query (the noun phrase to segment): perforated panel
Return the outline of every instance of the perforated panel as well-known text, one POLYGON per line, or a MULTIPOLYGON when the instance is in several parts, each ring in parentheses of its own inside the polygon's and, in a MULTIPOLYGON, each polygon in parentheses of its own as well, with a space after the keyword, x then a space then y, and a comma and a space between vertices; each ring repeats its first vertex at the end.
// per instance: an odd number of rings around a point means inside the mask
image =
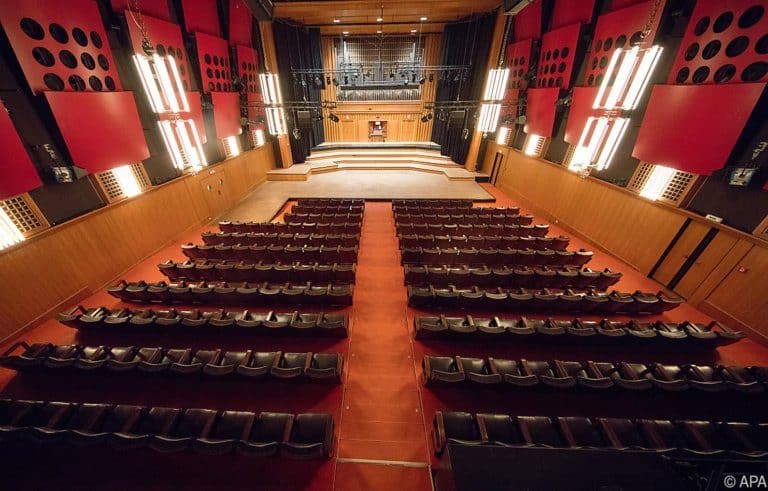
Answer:
POLYGON ((232 85, 231 66, 229 52, 229 47, 226 40, 220 38, 200 33, 196 33, 195 38, 197 48, 199 67, 201 72, 202 88, 203 92, 229 92, 234 90, 232 85))
POLYGON ((214 108, 214 117, 216 129, 216 137, 219 139, 241 134, 243 129, 240 125, 240 94, 236 93, 216 92, 212 92, 211 95, 214 108))
POLYGON ((142 163, 138 163, 131 165, 131 170, 134 176, 142 191, 147 189, 151 187, 151 183, 145 171, 142 163))
MULTIPOLYGON (((188 55, 185 49, 180 27, 173 23, 145 15, 143 15, 143 20, 147 30, 147 34, 151 44, 155 47, 158 53, 162 55, 169 54, 173 56, 177 63, 179 74, 182 80, 182 84, 185 90, 192 90, 193 84, 188 55)), ((142 47, 142 38, 138 28, 135 23, 128 19, 128 29, 134 53, 144 53, 142 47)))
POLYGON ((676 171, 662 194, 661 199, 667 201, 674 203, 679 203, 685 195, 689 187, 696 177, 694 174, 681 171, 676 171))
POLYGON ((42 184, 39 176, 28 154, 4 105, 0 101, 0 156, 0 199, 11 197, 38 187, 42 184))
POLYGON ((629 189, 639 193, 643 188, 645 184, 648 180, 654 168, 654 165, 646 162, 641 162, 636 169, 630 182, 627 187, 629 189))
POLYGON ((53 91, 109 91, 122 90, 96 2, 92 0, 68 0, 65 5, 55 0, 4 0, 0 9, 0 20, 29 85, 34 92, 53 91))
POLYGON ((568 112, 568 116, 564 138, 564 140, 574 145, 578 144, 579 140, 584 129, 589 116, 595 115, 592 106, 598 91, 598 87, 574 87, 571 104, 568 112))
POLYGON ((107 171, 105 172, 97 173, 96 177, 101 188, 110 203, 125 197, 122 189, 112 171, 107 171))
POLYGON ((587 24, 591 22, 595 2, 592 0, 556 0, 555 3, 550 24, 550 29, 552 30, 575 23, 587 24))
POLYGON ((668 84, 701 84, 755 82, 768 80, 768 0, 737 0, 726 2, 719 0, 698 0, 669 77, 668 84))
POLYGON ((531 62, 532 44, 532 40, 530 39, 508 45, 507 52, 507 66, 510 70, 510 75, 508 83, 508 88, 513 89, 527 88, 527 82, 524 81, 524 76, 528 73, 531 62))
POLYGON ((215 36, 220 36, 219 18, 217 9, 216 0, 181 0, 186 30, 189 33, 206 33, 215 36))
POLYGON ((517 14, 513 18, 513 38, 516 42, 528 39, 540 39, 542 30, 542 0, 534 0, 532 3, 525 7, 517 14))
POLYGON ((150 156, 132 92, 96 93, 82 93, 48 92, 45 94, 74 164, 82 167, 92 173, 99 172, 130 163, 142 161, 150 156))
POLYGON ((49 224, 42 215, 37 207, 28 195, 23 194, 18 196, 4 200, 0 200, 0 207, 6 214, 21 233, 26 237, 45 229, 49 228, 49 224))
POLYGON ((555 103, 558 97, 560 89, 554 88, 544 88, 540 89, 530 89, 527 93, 526 118, 526 124, 524 130, 527 134, 536 134, 540 136, 550 137, 552 136, 556 110, 555 103))
MULTIPOLYGON (((600 86, 605 75, 606 70, 613 52, 616 48, 629 47, 640 41, 642 31, 648 21, 654 2, 645 2, 602 15, 598 19, 590 52, 586 59, 587 66, 584 82, 587 86, 600 86)), ((661 16, 657 15, 649 34, 649 39, 654 39, 659 20, 661 16)))
POLYGON ((248 9, 243 0, 229 0, 229 38, 230 44, 235 45, 252 46, 252 35, 253 17, 251 13, 248 9))
POLYGON ((257 51, 249 47, 238 45, 235 49, 237 68, 238 73, 245 87, 249 101, 255 101, 260 90, 259 79, 259 63, 257 51))
POLYGON ((570 88, 573 64, 577 48, 581 24, 573 24, 547 33, 543 36, 537 73, 536 86, 540 88, 546 87, 550 88, 554 87, 566 89, 570 88))
MULTIPOLYGON (((171 21, 170 12, 168 6, 168 0, 141 0, 139 3, 141 13, 145 16, 147 15, 168 21, 171 21)), ((134 0, 111 0, 112 9, 116 13, 122 13, 131 6, 136 3, 134 0)), ((128 23, 132 22, 131 18, 127 17, 128 23)), ((130 15, 128 12, 125 12, 126 17, 130 15)))
POLYGON ((512 119, 517 118, 519 111, 518 112, 519 95, 520 89, 507 89, 505 94, 504 101, 506 105, 502 107, 501 120, 503 121, 506 119, 512 119))

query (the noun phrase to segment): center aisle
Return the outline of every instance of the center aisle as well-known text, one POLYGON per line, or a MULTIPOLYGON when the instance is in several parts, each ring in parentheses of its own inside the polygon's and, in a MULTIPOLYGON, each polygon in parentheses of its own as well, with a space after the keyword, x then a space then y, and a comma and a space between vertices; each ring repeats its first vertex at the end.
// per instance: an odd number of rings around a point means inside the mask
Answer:
POLYGON ((389 490, 393 489, 430 490, 431 484, 428 466, 429 458, 424 421, 413 360, 410 335, 407 323, 407 310, 403 270, 400 263, 391 202, 366 202, 359 250, 345 388, 341 418, 338 424, 339 443, 335 482, 335 490, 389 490))

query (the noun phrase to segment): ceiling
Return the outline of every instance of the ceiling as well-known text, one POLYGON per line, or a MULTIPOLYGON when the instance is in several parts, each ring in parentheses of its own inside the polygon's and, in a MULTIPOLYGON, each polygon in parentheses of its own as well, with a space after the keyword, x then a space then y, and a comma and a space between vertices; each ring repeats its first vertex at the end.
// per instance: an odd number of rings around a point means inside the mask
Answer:
POLYGON ((425 33, 442 31, 446 22, 452 22, 476 13, 488 12, 497 8, 500 4, 500 0, 360 0, 354 1, 344 0, 294 1, 275 1, 275 18, 287 18, 306 25, 321 28, 322 34, 337 35, 346 31, 350 34, 375 34, 380 29, 384 34, 401 33, 408 33, 413 29, 425 33), (421 22, 420 17, 427 17, 426 21, 421 22), (381 15, 383 22, 376 22, 381 15), (383 15, 380 14, 383 3, 383 15), (339 23, 334 23, 334 19, 338 19, 339 23))

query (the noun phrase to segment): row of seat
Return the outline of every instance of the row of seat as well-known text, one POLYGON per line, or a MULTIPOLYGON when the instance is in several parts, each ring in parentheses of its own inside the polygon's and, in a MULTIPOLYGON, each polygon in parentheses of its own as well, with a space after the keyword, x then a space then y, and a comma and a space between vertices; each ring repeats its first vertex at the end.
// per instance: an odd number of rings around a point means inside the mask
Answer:
POLYGON ((318 283, 355 283, 356 264, 303 264, 299 263, 287 264, 253 263, 229 261, 217 262, 212 262, 204 260, 196 262, 191 261, 179 262, 169 260, 158 265, 160 272, 173 281, 221 281, 244 282, 261 282, 266 281, 303 283, 307 282, 318 283))
MULTIPOLYGON (((494 215, 482 213, 470 213, 468 209, 467 213, 452 215, 442 215, 425 213, 417 214, 395 214, 395 220, 396 224, 415 223, 425 223, 429 225, 484 225, 489 226, 494 225, 498 226, 517 225, 532 225, 533 221, 533 215, 506 215, 502 214, 494 215)), ((474 210, 482 210, 480 209, 471 209, 474 210)))
POLYGON ((200 374, 214 376, 234 375, 253 378, 269 376, 278 379, 298 379, 340 383, 343 366, 343 355, 339 353, 307 353, 261 352, 252 350, 230 351, 219 349, 180 349, 156 347, 57 345, 46 343, 29 344, 23 341, 16 343, 0 357, 0 366, 16 370, 26 370, 41 369, 52 370, 73 368, 85 371, 102 370, 117 372, 162 373, 185 375, 200 374))
POLYGON ((336 214, 306 213, 295 213, 289 212, 284 215, 283 219, 285 223, 292 224, 325 223, 342 222, 354 224, 362 225, 363 213, 340 213, 336 214))
POLYGON ((398 235, 399 248, 468 248, 489 249, 493 248, 506 249, 504 248, 542 250, 546 249, 557 250, 565 250, 569 244, 571 238, 564 236, 553 237, 547 236, 542 237, 528 236, 515 236, 449 235, 398 235))
POLYGON ((193 244, 182 244, 182 251, 184 255, 193 260, 200 260, 204 259, 211 260, 234 260, 250 262, 295 262, 332 264, 337 263, 356 263, 358 251, 357 246, 349 247, 336 246, 332 247, 302 246, 264 245, 215 245, 193 244))
POLYGON ((422 361, 423 381, 426 385, 452 384, 487 385, 504 384, 509 387, 522 388, 586 389, 603 390, 619 389, 635 391, 647 391, 653 389, 676 392, 685 391, 691 389, 704 392, 715 392, 732 391, 751 394, 764 394, 768 388, 768 367, 715 366, 690 364, 682 365, 651 363, 606 362, 550 361, 515 360, 491 358, 476 358, 456 356, 425 356, 422 361))
POLYGON ((392 207, 414 206, 419 207, 456 207, 471 208, 473 205, 473 200, 469 199, 392 199, 392 207))
POLYGON ((364 212, 364 204, 356 205, 319 204, 315 205, 297 204, 290 209, 291 213, 301 213, 324 214, 342 214, 346 213, 361 214, 364 212))
POLYGON ((410 264, 433 265, 461 265, 478 266, 482 265, 493 266, 516 265, 572 266, 579 267, 583 266, 591 260, 595 253, 581 249, 576 251, 563 251, 502 248, 483 249, 469 248, 464 249, 444 248, 402 248, 401 253, 401 261, 403 265, 410 264))
POLYGON ((142 281, 129 283, 124 280, 107 289, 107 293, 125 302, 152 303, 165 303, 189 305, 195 304, 244 305, 250 306, 257 305, 312 305, 320 307, 346 307, 352 305, 353 285, 337 285, 325 284, 317 285, 309 283, 301 284, 284 283, 280 284, 239 282, 235 283, 221 282, 210 282, 188 283, 184 282, 172 283, 161 282, 149 283, 142 281))
POLYGON ((398 214, 407 213, 416 214, 450 214, 478 213, 482 212, 494 214, 520 215, 520 207, 485 207, 475 208, 458 205, 448 205, 444 206, 436 205, 426 205, 422 206, 416 205, 406 205, 402 206, 393 206, 393 213, 398 214))
POLYGON ((442 316, 417 316, 414 320, 415 337, 420 339, 434 337, 453 337, 457 339, 487 339, 497 341, 519 341, 562 342, 570 345, 575 343, 618 344, 637 343, 641 345, 668 345, 673 346, 690 345, 710 347, 722 346, 734 343, 746 337, 742 331, 734 331, 715 321, 705 324, 688 321, 677 323, 658 321, 650 322, 601 320, 596 322, 577 318, 569 320, 518 318, 481 317, 473 316, 450 317, 442 316))
POLYGON ((521 312, 525 311, 600 314, 622 313, 630 315, 649 314, 658 314, 675 308, 682 303, 683 299, 670 297, 661 292, 655 294, 643 292, 627 293, 615 291, 608 293, 592 291, 585 293, 578 293, 571 290, 560 291, 494 288, 458 288, 454 287, 437 288, 431 285, 424 287, 407 286, 408 306, 420 308, 437 308, 478 310, 498 312, 521 312))
POLYGON ((237 311, 220 309, 212 311, 164 309, 153 310, 109 309, 105 307, 87 308, 80 306, 59 314, 58 321, 70 327, 84 330, 99 329, 110 331, 127 328, 135 332, 144 332, 150 330, 169 332, 180 330, 194 332, 239 332, 252 334, 267 333, 292 333, 317 336, 348 337, 348 316, 343 313, 301 313, 297 311, 289 312, 254 312, 247 310, 237 311))
POLYGON ((492 237, 497 236, 541 237, 548 236, 550 226, 546 224, 526 225, 494 225, 472 224, 434 224, 416 221, 418 222, 400 222, 396 223, 396 230, 398 235, 450 235, 461 236, 459 235, 492 237))
POLYGON ((218 224, 220 231, 227 233, 289 233, 294 234, 298 233, 321 234, 356 234, 360 233, 361 223, 331 222, 307 223, 285 223, 263 222, 243 222, 237 221, 233 222, 223 221, 218 224))
POLYGON ((503 414, 473 414, 462 412, 446 412, 436 411, 433 421, 433 441, 436 454, 441 454, 448 443, 464 445, 487 445, 564 448, 583 448, 623 450, 644 450, 657 452, 672 456, 702 458, 724 456, 761 459, 768 455, 768 424, 754 424, 743 422, 723 421, 658 420, 614 418, 519 416, 503 414))
POLYGON ((278 453, 287 457, 303 459, 329 457, 333 447, 334 424, 332 415, 325 413, 304 413, 296 414, 265 412, 259 414, 247 411, 158 407, 72 402, 53 402, 1 399, 0 404, 0 440, 5 444, 31 441, 40 444, 60 442, 78 445, 108 445, 121 449, 149 448, 162 452, 175 452, 189 450, 210 455, 238 454, 257 457, 267 457, 278 453))
POLYGON ((338 246, 350 247, 359 245, 360 238, 360 234, 327 234, 287 233, 283 234, 273 233, 223 233, 206 232, 201 234, 204 245, 268 245, 272 244, 279 245, 289 245, 293 244, 331 247, 338 246))
POLYGON ((301 198, 297 200, 297 206, 364 206, 366 200, 362 199, 338 198, 301 198))
POLYGON ((474 286, 483 287, 524 288, 545 288, 586 290, 591 289, 604 290, 621 280, 622 274, 608 269, 601 271, 594 271, 588 268, 582 269, 572 267, 554 268, 532 268, 525 266, 512 268, 504 266, 490 268, 486 266, 478 267, 466 267, 405 265, 405 284, 417 286, 422 285, 468 287, 474 286))

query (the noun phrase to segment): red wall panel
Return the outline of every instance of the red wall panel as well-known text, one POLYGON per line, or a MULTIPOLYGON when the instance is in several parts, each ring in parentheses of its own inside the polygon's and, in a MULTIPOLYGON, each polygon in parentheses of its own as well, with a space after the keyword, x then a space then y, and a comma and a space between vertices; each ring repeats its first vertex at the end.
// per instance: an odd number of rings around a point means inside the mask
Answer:
POLYGON ((0 10, 0 20, 29 85, 34 92, 53 91, 107 91, 122 90, 96 2, 92 0, 69 0, 64 4, 55 0, 3 0, 0 10))
MULTIPOLYGON (((145 15, 143 17, 149 40, 155 46, 159 53, 164 53, 171 54, 177 62, 179 73, 185 90, 191 90, 193 86, 188 54, 185 49, 180 26, 176 24, 145 15)), ((141 35, 137 26, 129 18, 128 25, 129 33, 134 53, 143 53, 141 35)))
POLYGON ((523 41, 513 43, 508 45, 507 50, 507 66, 510 70, 510 77, 508 83, 509 88, 522 89, 527 88, 527 82, 524 82, 523 77, 529 72, 529 68, 531 64, 532 39, 528 39, 523 41))
POLYGON ((768 80, 768 14, 768 0, 734 0, 726 2, 719 0, 698 0, 668 79, 669 84, 698 84, 755 82, 768 80))
POLYGON ((254 96, 260 92, 259 71, 259 65, 258 52, 251 48, 245 46, 237 45, 235 49, 237 68, 238 73, 245 87, 249 101, 255 100, 254 96))
POLYGON ((556 112, 555 102, 557 101, 560 91, 558 88, 542 88, 540 89, 531 89, 527 91, 526 120, 524 131, 529 134, 536 134, 541 136, 550 137, 552 136, 556 112))
MULTIPOLYGON (((654 1, 650 1, 613 11, 600 16, 597 22, 590 52, 586 59, 587 67, 584 83, 588 86, 600 86, 611 57, 615 49, 621 47, 629 47, 634 42, 640 39, 641 33, 648 20, 654 1)), ((652 40, 654 38, 660 16, 657 15, 656 19, 649 35, 652 40)))
POLYGON ((640 160, 698 174, 708 175, 724 166, 758 100, 766 87, 765 83, 717 85, 655 85, 653 89, 633 153, 640 160))
POLYGON ((217 5, 216 0, 182 0, 182 6, 186 30, 189 33, 206 33, 213 36, 221 36, 217 5))
POLYGON ((232 83, 231 65, 227 41, 219 37, 210 36, 202 33, 196 33, 195 38, 197 49, 199 66, 201 73, 202 86, 201 88, 203 92, 228 92, 233 90, 232 83))
POLYGON ((519 96, 520 90, 513 88, 507 88, 504 99, 504 102, 509 105, 502 107, 501 120, 508 118, 516 118, 518 115, 518 108, 519 96))
POLYGON ((219 139, 241 134, 243 129, 240 125, 240 96, 238 93, 224 92, 212 92, 211 95, 214 108, 214 117, 216 129, 216 137, 219 139))
POLYGON ((611 3, 611 10, 618 10, 641 2, 644 0, 612 0, 611 3))
POLYGON ((552 14, 550 30, 576 23, 580 23, 587 24, 591 22, 592 16, 594 10, 595 0, 556 0, 552 14))
POLYGON ((229 40, 230 44, 235 45, 252 46, 252 35, 253 17, 250 11, 246 6, 243 0, 229 0, 229 40))
POLYGON ((535 1, 525 7, 517 14, 513 17, 513 40, 520 41, 528 39, 537 39, 541 37, 542 27, 542 4, 541 0, 533 0, 535 1))
POLYGON ((589 116, 595 116, 599 114, 591 108, 598 91, 598 87, 575 87, 573 91, 572 101, 569 110, 565 133, 564 140, 572 144, 577 145, 589 116))
MULTIPOLYGON (((139 5, 143 16, 147 15, 168 21, 171 21, 170 11, 168 7, 168 0, 142 0, 139 5)), ((112 9, 116 13, 121 13, 129 8, 129 0, 111 0, 112 9)), ((125 12, 128 23, 133 23, 129 12, 125 12)))
POLYGON ((38 187, 42 184, 38 174, 20 138, 6 108, 0 102, 0 152, 1 156, 0 163, 0 200, 12 197, 38 187))
POLYGON ((48 92, 45 95, 75 165, 85 168, 90 173, 99 172, 131 163, 136 163, 148 157, 149 153, 132 92, 94 93, 48 92))
POLYGON ((555 87, 565 89, 570 88, 574 61, 578 44, 581 24, 573 24, 548 32, 543 36, 536 81, 536 86, 540 88, 546 87, 550 88, 555 87))

